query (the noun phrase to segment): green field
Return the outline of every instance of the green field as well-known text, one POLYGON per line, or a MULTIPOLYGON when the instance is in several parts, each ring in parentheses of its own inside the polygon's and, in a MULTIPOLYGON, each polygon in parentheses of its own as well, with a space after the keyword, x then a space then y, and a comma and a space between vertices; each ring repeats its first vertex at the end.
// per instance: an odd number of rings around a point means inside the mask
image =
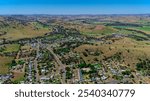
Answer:
POLYGON ((18 44, 7 44, 6 46, 5 44, 4 51, 1 52, 5 53, 8 53, 15 52, 19 51, 20 45, 18 44))
POLYGON ((141 27, 136 28, 143 31, 150 31, 150 26, 145 26, 141 27))
POLYGON ((31 25, 32 23, 34 27, 38 29, 44 29, 42 28, 47 29, 49 28, 49 26, 41 24, 42 23, 36 22, 32 22, 31 25))

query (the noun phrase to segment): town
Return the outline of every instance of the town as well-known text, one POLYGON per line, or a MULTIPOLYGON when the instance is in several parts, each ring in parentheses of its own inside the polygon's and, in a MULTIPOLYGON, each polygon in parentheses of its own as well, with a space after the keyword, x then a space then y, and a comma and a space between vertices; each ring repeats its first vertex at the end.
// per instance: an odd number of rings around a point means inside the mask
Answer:
MULTIPOLYGON (((149 34, 135 30, 123 29, 117 29, 120 31, 113 31, 109 34, 103 35, 105 31, 102 32, 102 36, 94 36, 83 34, 78 30, 74 28, 66 28, 62 25, 58 24, 52 26, 50 30, 47 29, 48 25, 38 22, 36 30, 45 29, 49 31, 42 35, 30 38, 23 38, 15 40, 11 40, 2 37, 6 35, 7 32, 2 31, 0 44, 0 61, 6 64, 1 64, 0 73, 0 83, 9 84, 117 84, 124 83, 122 84, 145 83, 150 83, 149 72, 150 62, 149 55, 150 57, 149 50, 150 46, 149 34), (145 50, 141 55, 141 48, 145 48, 146 52, 145 50), (139 55, 137 57, 134 53, 136 50, 139 55), (142 44, 138 43, 137 40, 143 41, 142 44), (142 58, 144 56, 148 57, 146 59, 142 58), (6 65, 9 68, 6 71, 6 65), (126 33, 136 33, 134 34, 128 34, 126 33), (143 63, 146 67, 142 67, 143 63), (135 34, 142 34, 138 36, 135 34), (134 40, 130 38, 134 38, 134 40), (126 30, 126 32, 123 31, 126 30)), ((96 30, 110 30, 109 27, 105 27, 104 25, 96 25, 96 30)), ((116 24, 114 29, 119 23, 121 27, 121 22, 116 24)), ((86 24, 88 22, 81 22, 86 24)), ((73 20, 73 22, 79 20, 73 20)), ((27 26, 25 22, 22 22, 27 26)))

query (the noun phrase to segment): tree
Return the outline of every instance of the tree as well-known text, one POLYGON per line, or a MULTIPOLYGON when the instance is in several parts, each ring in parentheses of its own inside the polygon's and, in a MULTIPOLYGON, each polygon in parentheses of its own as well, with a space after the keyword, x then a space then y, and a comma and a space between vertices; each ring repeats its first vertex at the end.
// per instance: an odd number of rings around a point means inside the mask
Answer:
POLYGON ((12 60, 11 67, 14 66, 18 65, 17 64, 15 60, 12 60))

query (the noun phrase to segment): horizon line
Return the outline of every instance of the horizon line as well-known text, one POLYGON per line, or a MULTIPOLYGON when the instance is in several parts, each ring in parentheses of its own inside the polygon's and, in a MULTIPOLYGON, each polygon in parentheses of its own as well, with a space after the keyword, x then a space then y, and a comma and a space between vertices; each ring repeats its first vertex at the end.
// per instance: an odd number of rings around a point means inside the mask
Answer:
POLYGON ((109 13, 104 14, 106 13, 102 14, 45 14, 44 13, 42 14, 43 13, 39 14, 41 13, 37 14, 32 13, 34 14, 0 14, 0 16, 7 16, 7 15, 11 16, 12 15, 13 16, 14 15, 18 16, 16 15, 55 15, 53 16, 58 15, 58 16, 65 15, 69 15, 67 16, 74 15, 150 15, 150 13, 122 13, 118 14, 120 13, 115 13, 114 14, 112 13, 113 14, 109 13))

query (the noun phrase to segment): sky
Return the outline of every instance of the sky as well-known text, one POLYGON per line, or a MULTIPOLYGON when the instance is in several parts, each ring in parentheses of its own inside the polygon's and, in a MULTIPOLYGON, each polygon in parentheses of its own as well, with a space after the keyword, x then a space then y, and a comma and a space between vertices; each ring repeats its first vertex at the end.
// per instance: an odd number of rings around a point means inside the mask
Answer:
POLYGON ((53 15, 58 14, 145 14, 149 13, 150 15, 150 0, 0 0, 0 13, 1 15, 6 14, 55 14, 53 15))

